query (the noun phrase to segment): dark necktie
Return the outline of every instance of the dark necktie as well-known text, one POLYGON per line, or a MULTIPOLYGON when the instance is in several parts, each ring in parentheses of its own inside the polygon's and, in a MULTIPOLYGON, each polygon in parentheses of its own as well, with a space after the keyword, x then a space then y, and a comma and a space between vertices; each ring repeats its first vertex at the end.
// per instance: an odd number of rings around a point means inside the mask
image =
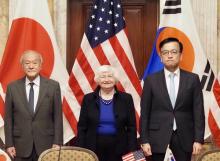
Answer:
POLYGON ((34 87, 33 89, 34 83, 32 82, 28 84, 30 85, 29 97, 29 106, 31 111, 34 112, 34 87))

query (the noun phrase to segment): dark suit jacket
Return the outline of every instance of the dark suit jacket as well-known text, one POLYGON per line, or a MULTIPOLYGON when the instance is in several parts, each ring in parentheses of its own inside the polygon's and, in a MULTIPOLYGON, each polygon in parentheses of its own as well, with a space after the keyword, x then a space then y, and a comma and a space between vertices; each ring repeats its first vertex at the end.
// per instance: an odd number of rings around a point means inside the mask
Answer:
POLYGON ((182 70, 180 70, 180 78, 178 94, 176 100, 175 108, 173 109, 169 96, 166 85, 164 70, 158 72, 147 77, 144 83, 144 87, 142 96, 141 101, 141 143, 150 143, 153 152, 161 153, 165 153, 168 144, 169 144, 172 132, 174 116, 176 120, 177 126, 177 134, 181 143, 183 149, 188 152, 192 152, 192 148, 193 142, 203 143, 204 139, 205 119, 204 114, 203 97, 202 90, 198 75, 182 70))
POLYGON ((63 142, 63 128, 62 119, 61 96, 60 87, 58 82, 48 79, 40 77, 40 86, 38 100, 34 114, 28 107, 28 103, 26 95, 25 82, 25 78, 15 81, 9 84, 7 88, 5 104, 5 131, 6 147, 10 147, 14 146, 16 149, 16 155, 19 157, 25 157, 30 156, 34 143, 36 151, 38 155, 43 151, 47 149, 52 147, 52 144, 57 144, 61 145, 63 142))
MULTIPOLYGON (((117 133, 116 135, 117 145, 115 145, 116 149, 116 153, 121 154, 127 153, 127 152, 135 150, 137 148, 137 144, 136 133, 137 133, 136 128, 135 113, 133 101, 131 95, 126 93, 117 91, 117 88, 113 98, 114 105, 113 107, 114 109, 114 113, 116 120, 117 133)), ((77 144, 76 145, 87 148, 93 151, 97 150, 96 149, 96 142, 97 128, 99 121, 99 113, 100 115, 99 106, 99 89, 98 87, 95 91, 95 92, 85 95, 82 103, 78 126, 77 144)))

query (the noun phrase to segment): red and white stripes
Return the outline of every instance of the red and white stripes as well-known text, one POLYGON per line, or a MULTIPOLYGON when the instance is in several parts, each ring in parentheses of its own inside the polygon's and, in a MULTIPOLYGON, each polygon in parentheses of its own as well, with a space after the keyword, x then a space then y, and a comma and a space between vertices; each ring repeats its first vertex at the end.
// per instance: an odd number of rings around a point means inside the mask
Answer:
MULTIPOLYGON (((78 105, 80 106, 83 96, 88 93, 93 91, 96 87, 94 80, 94 74, 97 68, 101 65, 105 64, 109 64, 116 68, 118 73, 119 79, 119 83, 118 87, 122 90, 127 92, 131 94, 133 98, 136 111, 137 122, 139 125, 140 105, 140 97, 142 90, 141 84, 139 79, 137 75, 131 51, 126 34, 125 35, 124 29, 117 34, 94 48, 91 47, 85 34, 84 35, 82 40, 81 47, 78 52, 77 56, 70 75, 69 84, 74 95, 75 95, 78 105)), ((79 116, 74 113, 77 121, 79 116)))

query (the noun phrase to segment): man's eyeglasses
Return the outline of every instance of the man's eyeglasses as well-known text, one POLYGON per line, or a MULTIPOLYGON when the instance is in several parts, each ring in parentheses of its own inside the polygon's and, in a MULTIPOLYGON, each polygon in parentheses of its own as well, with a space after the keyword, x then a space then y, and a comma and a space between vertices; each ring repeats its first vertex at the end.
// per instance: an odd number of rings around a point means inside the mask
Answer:
POLYGON ((179 51, 174 49, 172 50, 168 51, 170 50, 165 50, 161 51, 161 54, 164 56, 168 56, 170 52, 171 55, 176 55, 180 52, 179 51))

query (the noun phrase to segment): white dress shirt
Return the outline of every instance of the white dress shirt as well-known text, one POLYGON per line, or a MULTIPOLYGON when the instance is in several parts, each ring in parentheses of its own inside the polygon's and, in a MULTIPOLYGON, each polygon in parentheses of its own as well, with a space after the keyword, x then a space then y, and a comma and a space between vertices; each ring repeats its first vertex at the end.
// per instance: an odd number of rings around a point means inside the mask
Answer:
MULTIPOLYGON (((174 98, 177 98, 177 95, 179 87, 180 73, 180 69, 178 68, 173 72, 174 74, 174 81, 175 91, 175 95, 176 97, 174 98)), ((168 71, 165 67, 164 70, 166 82, 167 89, 169 94, 170 94, 170 87, 169 89, 170 85, 170 73, 172 72, 168 71)))
MULTIPOLYGON (((39 94, 40 82, 40 76, 37 76, 32 82, 34 83, 33 87, 34 91, 34 111, 35 111, 38 99, 39 94)), ((31 87, 29 83, 31 83, 31 81, 26 77, 25 81, 26 93, 27 99, 29 102, 29 97, 30 87, 31 87)))

